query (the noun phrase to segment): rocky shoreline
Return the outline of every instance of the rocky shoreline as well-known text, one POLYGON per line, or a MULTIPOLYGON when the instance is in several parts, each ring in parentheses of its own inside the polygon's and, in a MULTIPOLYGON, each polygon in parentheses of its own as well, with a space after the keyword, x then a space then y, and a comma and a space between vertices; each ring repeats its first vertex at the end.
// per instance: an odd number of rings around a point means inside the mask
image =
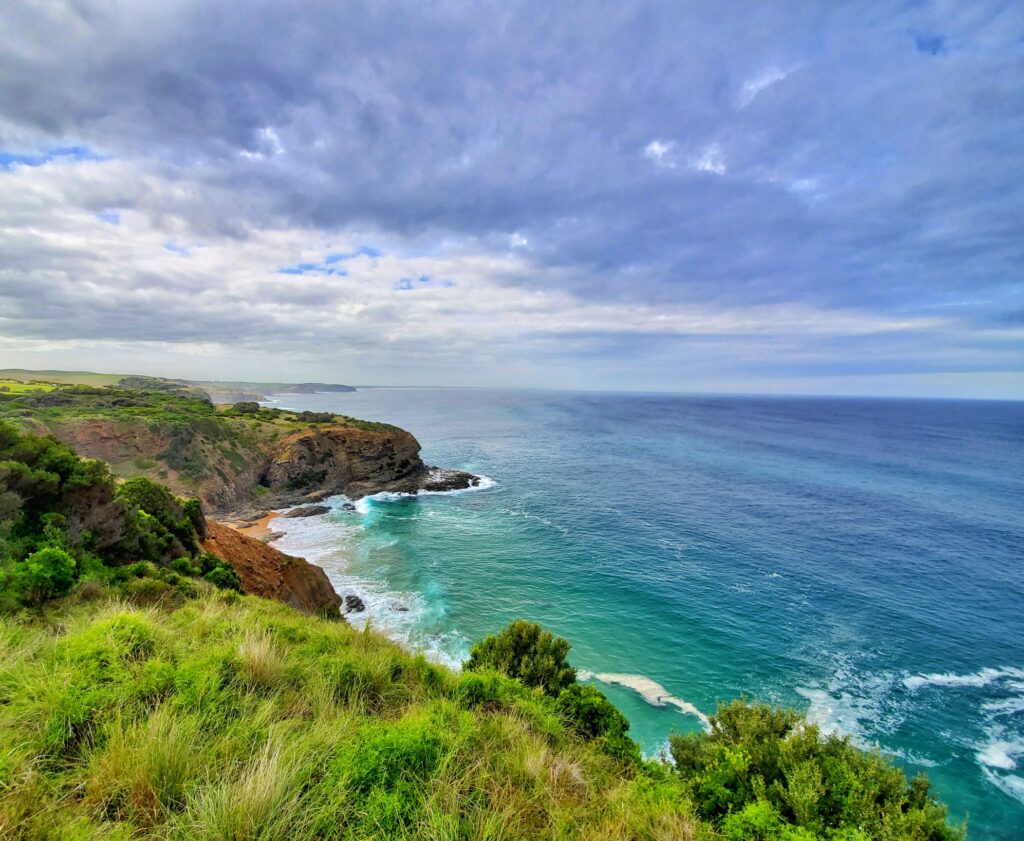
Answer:
MULTIPOLYGON (((327 498, 342 495, 354 500, 380 492, 415 495, 421 493, 443 493, 480 487, 484 478, 468 472, 436 467, 424 467, 413 474, 389 481, 352 483, 343 494, 322 491, 274 496, 275 508, 291 508, 287 511, 247 510, 219 516, 211 522, 213 528, 206 549, 229 561, 241 577, 246 591, 283 601, 307 613, 335 616, 364 612, 364 600, 354 592, 337 594, 322 568, 303 559, 285 555, 267 545, 285 534, 271 527, 271 521, 319 516, 332 512, 332 508, 318 503, 327 498)), ((347 501, 343 507, 352 511, 355 505, 347 501)))
POLYGON ((234 526, 243 523, 251 523, 264 519, 276 509, 292 508, 293 510, 277 515, 283 517, 304 517, 327 513, 330 509, 320 503, 327 499, 338 496, 344 496, 353 501, 382 492, 415 495, 419 493, 443 493, 480 487, 482 477, 463 471, 439 467, 425 466, 398 479, 353 481, 345 485, 343 489, 310 491, 296 490, 287 490, 264 497, 259 508, 248 507, 215 515, 218 520, 234 526))

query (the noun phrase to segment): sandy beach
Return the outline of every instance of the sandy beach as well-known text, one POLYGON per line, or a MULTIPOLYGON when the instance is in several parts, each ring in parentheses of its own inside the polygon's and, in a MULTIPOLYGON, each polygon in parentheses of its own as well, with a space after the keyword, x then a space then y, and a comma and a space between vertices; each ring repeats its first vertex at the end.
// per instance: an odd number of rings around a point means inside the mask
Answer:
POLYGON ((224 523, 231 527, 242 532, 248 536, 265 542, 269 542, 282 533, 271 528, 271 521, 280 516, 280 513, 271 511, 260 519, 246 522, 240 521, 235 521, 224 523))

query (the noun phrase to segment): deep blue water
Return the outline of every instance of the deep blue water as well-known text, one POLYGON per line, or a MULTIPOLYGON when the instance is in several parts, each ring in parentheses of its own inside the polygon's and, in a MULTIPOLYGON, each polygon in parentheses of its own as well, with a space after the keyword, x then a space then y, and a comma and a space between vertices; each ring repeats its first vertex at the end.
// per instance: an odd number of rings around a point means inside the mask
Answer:
POLYGON ((351 394, 281 396, 281 406, 345 413, 395 423, 415 432, 430 463, 467 469, 494 479, 492 488, 455 495, 363 500, 356 511, 291 522, 281 546, 323 564, 339 589, 353 589, 365 596, 373 625, 443 661, 459 662, 471 642, 521 616, 536 620, 573 642, 572 657, 630 718, 634 734, 649 754, 661 749, 669 732, 701 726, 687 705, 712 713, 717 700, 744 695, 806 709, 813 720, 894 754, 909 771, 926 770, 957 818, 969 815, 972 839, 1012 839, 1024 823, 1024 403, 713 397, 435 389, 367 389, 351 394), (663 706, 652 706, 653 695, 671 696, 663 706))

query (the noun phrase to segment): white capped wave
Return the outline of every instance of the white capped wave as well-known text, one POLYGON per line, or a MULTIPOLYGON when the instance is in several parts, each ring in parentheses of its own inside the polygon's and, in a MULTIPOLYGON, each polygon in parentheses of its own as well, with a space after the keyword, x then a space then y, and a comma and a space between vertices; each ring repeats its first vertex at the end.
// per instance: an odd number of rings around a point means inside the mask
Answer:
POLYGON ((921 674, 906 677, 903 681, 904 686, 911 691, 916 691, 926 686, 967 687, 982 688, 994 682, 1006 679, 1024 680, 1024 670, 1016 668, 1006 667, 1000 669, 992 668, 983 668, 976 672, 967 674, 945 673, 921 674))
POLYGON ((710 723, 707 716, 694 705, 673 695, 665 687, 645 675, 605 673, 596 673, 585 670, 578 670, 578 677, 582 680, 596 680, 606 684, 623 686, 632 690, 638 694, 649 704, 655 707, 674 706, 683 713, 697 717, 706 730, 710 730, 710 723))

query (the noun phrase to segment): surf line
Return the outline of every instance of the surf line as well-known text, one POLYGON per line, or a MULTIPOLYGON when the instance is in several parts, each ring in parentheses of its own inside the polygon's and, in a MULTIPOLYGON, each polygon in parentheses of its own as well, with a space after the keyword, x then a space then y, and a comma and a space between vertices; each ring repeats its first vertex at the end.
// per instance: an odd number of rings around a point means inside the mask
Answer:
POLYGON ((710 732, 711 728, 708 717, 694 705, 673 695, 664 687, 652 679, 642 675, 606 673, 596 673, 585 670, 578 670, 578 678, 583 681, 594 680, 611 685, 618 685, 631 689, 638 694, 650 705, 656 707, 674 706, 683 713, 697 717, 706 731, 710 732))

